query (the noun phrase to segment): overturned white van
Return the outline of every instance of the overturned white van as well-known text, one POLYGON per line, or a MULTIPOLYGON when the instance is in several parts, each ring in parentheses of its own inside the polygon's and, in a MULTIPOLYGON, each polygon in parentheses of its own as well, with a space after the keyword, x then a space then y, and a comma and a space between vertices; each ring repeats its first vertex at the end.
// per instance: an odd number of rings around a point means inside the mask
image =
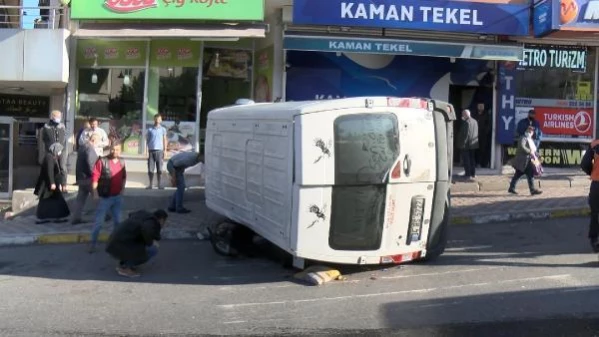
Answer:
POLYGON ((456 118, 453 106, 439 101, 417 98, 362 97, 336 100, 257 104, 228 107, 211 111, 208 117, 205 148, 206 202, 209 208, 236 223, 245 226, 292 255, 296 267, 302 268, 305 259, 346 264, 375 264, 398 263, 419 259, 432 259, 442 254, 445 248, 449 220, 453 138, 453 122, 456 118))

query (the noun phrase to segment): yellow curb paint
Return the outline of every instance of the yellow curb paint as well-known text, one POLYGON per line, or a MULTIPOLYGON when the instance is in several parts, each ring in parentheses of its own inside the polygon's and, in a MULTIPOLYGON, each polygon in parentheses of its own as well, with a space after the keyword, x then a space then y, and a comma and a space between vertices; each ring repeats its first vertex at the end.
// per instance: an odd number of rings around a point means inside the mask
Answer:
POLYGON ((550 218, 563 218, 577 216, 585 216, 590 214, 590 209, 586 208, 585 209, 563 210, 558 211, 554 211, 550 213, 550 218))
MULTIPOLYGON (((52 234, 42 235, 38 237, 37 242, 41 244, 58 244, 81 243, 85 243, 90 241, 90 234, 76 234, 70 233, 72 234, 52 234)), ((101 233, 98 239, 99 242, 106 242, 109 236, 109 234, 101 233)))
POLYGON ((451 224, 454 225, 461 225, 472 224, 473 222, 472 218, 470 217, 453 217, 451 220, 451 224))

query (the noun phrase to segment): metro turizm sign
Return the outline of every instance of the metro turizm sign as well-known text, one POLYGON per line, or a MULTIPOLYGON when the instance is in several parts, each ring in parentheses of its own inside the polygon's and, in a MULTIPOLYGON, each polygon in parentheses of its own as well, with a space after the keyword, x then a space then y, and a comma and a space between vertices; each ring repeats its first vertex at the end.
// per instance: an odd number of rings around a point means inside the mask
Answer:
POLYGON ((71 18, 77 20, 99 20, 103 19, 116 20, 136 19, 161 20, 227 20, 250 21, 262 21, 264 17, 264 0, 259 0, 73 0, 71 6, 71 18))
POLYGON ((569 70, 582 72, 586 71, 587 57, 587 51, 585 48, 571 47, 571 48, 559 46, 533 46, 527 45, 525 47, 522 61, 518 65, 518 69, 523 70, 543 68, 548 68, 569 69, 569 70))

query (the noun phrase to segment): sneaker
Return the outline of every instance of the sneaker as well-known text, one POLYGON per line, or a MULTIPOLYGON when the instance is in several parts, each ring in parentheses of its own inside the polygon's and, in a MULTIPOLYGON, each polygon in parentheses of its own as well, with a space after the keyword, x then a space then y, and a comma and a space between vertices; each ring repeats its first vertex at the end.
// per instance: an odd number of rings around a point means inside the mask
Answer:
POLYGON ((184 208, 181 209, 176 212, 179 214, 187 214, 191 212, 191 210, 184 208))
POLYGON ((151 190, 154 188, 151 186, 152 185, 146 187, 147 190, 151 190))
POLYGON ((140 274, 129 268, 119 266, 116 268, 116 272, 121 276, 132 278, 135 278, 140 276, 140 274))
POLYGON ((543 193, 541 190, 533 190, 532 192, 531 190, 531 195, 539 195, 543 193))
POLYGON ((510 189, 512 188, 508 189, 508 193, 515 195, 519 194, 514 190, 516 189, 510 189))

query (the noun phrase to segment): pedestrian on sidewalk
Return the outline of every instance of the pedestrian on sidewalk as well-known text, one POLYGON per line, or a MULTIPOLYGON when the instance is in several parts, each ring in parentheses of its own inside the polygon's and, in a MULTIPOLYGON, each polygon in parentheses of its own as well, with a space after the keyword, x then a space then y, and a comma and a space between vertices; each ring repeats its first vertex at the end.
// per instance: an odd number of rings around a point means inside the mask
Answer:
MULTIPOLYGON (((58 110, 53 110, 50 115, 50 120, 39 130, 38 137, 38 161, 40 165, 45 161, 48 154, 52 155, 51 146, 57 143, 61 145, 62 149, 58 159, 58 164, 61 171, 67 173, 67 157, 68 155, 66 145, 66 128, 62 121, 62 112, 58 110)), ((58 182, 57 185, 60 185, 63 192, 66 192, 66 173, 62 178, 63 180, 58 182)))
POLYGON ((152 213, 145 211, 139 211, 131 214, 111 235, 107 243, 106 252, 120 262, 116 269, 118 275, 129 277, 138 277, 140 275, 137 269, 140 265, 147 263, 150 259, 157 255, 159 246, 158 242, 161 238, 161 230, 165 226, 168 215, 164 210, 158 210, 152 213))
POLYGON ((197 165, 200 161, 200 154, 195 152, 181 152, 172 157, 167 164, 167 170, 170 176, 172 185, 177 187, 171 201, 169 208, 168 207, 169 212, 174 212, 184 214, 192 212, 183 206, 184 193, 186 188, 184 173, 187 168, 197 165))
POLYGON ((532 138, 535 144, 537 151, 540 147, 541 139, 543 135, 541 130, 540 123, 536 119, 536 114, 534 109, 530 109, 528 113, 528 117, 519 121, 516 129, 518 138, 522 137, 531 126, 533 130, 532 138))
POLYGON ((535 154, 536 156, 537 149, 533 140, 534 127, 529 127, 522 137, 520 139, 518 143, 518 147, 514 158, 510 160, 510 164, 514 167, 515 173, 510 183, 508 192, 512 194, 517 194, 516 190, 516 186, 520 178, 525 175, 527 179, 528 184, 531 195, 538 195, 543 192, 535 188, 534 183, 534 168, 533 161, 535 154))
POLYGON ((104 150, 110 143, 108 136, 105 130, 99 127, 99 122, 96 117, 89 118, 89 123, 90 127, 83 132, 80 137, 80 143, 84 143, 88 139, 89 139, 92 134, 97 134, 99 137, 99 141, 96 145, 95 149, 98 157, 102 157, 104 154, 104 150))
POLYGON ((477 161, 481 168, 490 168, 491 146, 492 131, 491 115, 489 111, 485 109, 485 104, 480 102, 477 106, 477 112, 474 117, 478 123, 479 133, 479 148, 477 152, 477 161))
POLYGON ((471 115, 470 111, 467 109, 462 111, 462 124, 459 131, 457 143, 462 155, 463 164, 465 171, 464 177, 472 179, 476 178, 476 164, 475 155, 479 145, 478 123, 471 115))
POLYGON ((92 173, 98 160, 98 157, 95 149, 100 139, 99 134, 92 134, 87 142, 81 144, 78 150, 76 165, 76 179, 78 187, 78 193, 76 198, 72 220, 72 224, 75 225, 82 223, 82 212, 85 206, 87 199, 93 193, 92 184, 92 173))
POLYGON ((75 139, 76 142, 75 147, 75 151, 78 151, 81 146, 85 144, 83 143, 82 142, 83 138, 85 138, 86 137, 82 137, 83 133, 91 127, 89 120, 86 120, 83 125, 81 129, 78 132, 75 139))
POLYGON ((91 244, 89 250, 92 254, 95 250, 99 234, 106 217, 107 212, 111 212, 113 224, 113 231, 119 226, 122 207, 122 194, 125 189, 127 175, 125 161, 120 157, 121 153, 121 146, 118 142, 110 145, 109 153, 107 157, 100 158, 96 163, 92 175, 92 188, 95 198, 99 198, 99 201, 95 217, 95 223, 91 235, 91 244))
POLYGON ((599 239, 598 241, 599 233, 599 139, 595 139, 585 153, 581 162, 581 167, 586 174, 590 175, 591 181, 588 200, 591 212, 588 236, 592 248, 595 253, 599 253, 599 239))
POLYGON ((49 148, 49 153, 45 157, 42 163, 40 174, 35 187, 34 194, 39 197, 39 200, 36 212, 37 219, 36 224, 41 224, 53 221, 57 223, 65 222, 70 215, 70 211, 68 205, 65 200, 62 193, 66 174, 62 169, 59 162, 64 147, 58 143, 54 143, 49 148))
POLYGON ((146 142, 148 153, 148 168, 149 184, 148 189, 152 189, 154 173, 154 167, 156 168, 157 188, 162 189, 164 188, 161 183, 161 178, 164 161, 166 159, 167 143, 167 131, 161 124, 163 119, 159 113, 154 116, 154 125, 147 130, 146 138, 146 142))

